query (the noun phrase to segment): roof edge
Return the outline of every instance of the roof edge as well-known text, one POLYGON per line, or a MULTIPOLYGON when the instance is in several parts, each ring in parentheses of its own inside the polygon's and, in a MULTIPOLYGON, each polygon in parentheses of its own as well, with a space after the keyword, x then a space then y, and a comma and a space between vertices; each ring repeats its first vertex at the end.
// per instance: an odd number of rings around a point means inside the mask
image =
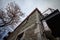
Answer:
POLYGON ((14 31, 21 25, 24 21, 30 17, 30 15, 32 15, 35 11, 39 11, 37 12, 40 13, 40 15, 44 16, 42 15, 38 8, 35 8, 24 20, 18 25, 14 31))

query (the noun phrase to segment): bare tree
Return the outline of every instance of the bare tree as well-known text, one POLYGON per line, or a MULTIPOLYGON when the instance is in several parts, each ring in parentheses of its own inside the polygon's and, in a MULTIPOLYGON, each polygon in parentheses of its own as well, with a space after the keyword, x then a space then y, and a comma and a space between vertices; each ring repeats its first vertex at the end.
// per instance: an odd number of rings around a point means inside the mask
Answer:
POLYGON ((6 6, 6 10, 4 11, 0 9, 0 40, 4 38, 4 37, 8 35, 8 32, 12 32, 15 28, 12 26, 18 23, 21 18, 20 17, 24 15, 21 11, 21 10, 18 5, 14 2, 12 2, 10 3, 6 6), (6 11, 6 12, 5 13, 5 11, 6 11))
POLYGON ((4 26, 5 23, 4 18, 4 14, 5 14, 3 10, 0 9, 0 27, 4 26))
POLYGON ((1 27, 3 27, 7 25, 14 25, 12 24, 17 23, 20 18, 23 14, 21 11, 21 10, 18 5, 14 2, 10 2, 6 7, 6 12, 7 10, 6 14, 4 11, 0 10, 0 19, 1 19, 3 23, 4 24, 0 26, 1 27))

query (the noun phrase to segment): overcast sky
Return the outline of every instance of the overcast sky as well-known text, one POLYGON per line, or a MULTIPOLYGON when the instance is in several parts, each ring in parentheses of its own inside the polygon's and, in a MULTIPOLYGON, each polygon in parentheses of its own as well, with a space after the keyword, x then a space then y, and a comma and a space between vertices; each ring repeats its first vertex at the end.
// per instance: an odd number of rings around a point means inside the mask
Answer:
MULTIPOLYGON (((21 9, 22 12, 26 14, 24 15, 27 15, 32 12, 35 8, 37 8, 42 12, 49 8, 58 9, 60 10, 60 0, 0 0, 0 8, 3 8, 4 9, 7 5, 9 2, 14 2, 14 1, 18 4, 21 9)), ((16 28, 16 27, 15 26, 15 28, 16 28)), ((11 28, 10 27, 10 29, 11 29, 11 28)))
POLYGON ((0 0, 0 8, 6 8, 4 7, 8 4, 7 3, 15 1, 20 7, 23 13, 25 13, 27 15, 32 12, 32 9, 33 11, 36 7, 37 8, 42 12, 46 10, 48 8, 59 9, 60 11, 60 0, 0 0))

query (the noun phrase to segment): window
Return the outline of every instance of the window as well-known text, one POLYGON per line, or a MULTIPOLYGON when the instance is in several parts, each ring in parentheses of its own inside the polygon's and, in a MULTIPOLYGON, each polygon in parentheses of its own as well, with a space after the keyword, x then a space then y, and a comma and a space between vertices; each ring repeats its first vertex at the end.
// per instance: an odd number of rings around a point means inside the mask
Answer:
POLYGON ((24 32, 18 35, 16 40, 21 40, 21 39, 23 36, 24 32))

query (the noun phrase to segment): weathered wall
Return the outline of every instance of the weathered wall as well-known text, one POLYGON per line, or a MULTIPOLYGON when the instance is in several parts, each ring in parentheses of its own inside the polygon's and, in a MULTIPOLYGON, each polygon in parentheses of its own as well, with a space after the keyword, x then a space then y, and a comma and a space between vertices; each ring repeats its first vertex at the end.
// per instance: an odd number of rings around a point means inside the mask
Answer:
POLYGON ((23 32, 24 32, 24 34, 22 38, 22 40, 46 40, 44 36, 43 38, 43 27, 40 21, 40 20, 42 17, 42 15, 40 15, 40 12, 36 11, 34 12, 33 13, 33 14, 28 17, 20 26, 18 26, 16 30, 11 34, 10 35, 8 38, 8 40, 16 40, 17 36, 23 32))

